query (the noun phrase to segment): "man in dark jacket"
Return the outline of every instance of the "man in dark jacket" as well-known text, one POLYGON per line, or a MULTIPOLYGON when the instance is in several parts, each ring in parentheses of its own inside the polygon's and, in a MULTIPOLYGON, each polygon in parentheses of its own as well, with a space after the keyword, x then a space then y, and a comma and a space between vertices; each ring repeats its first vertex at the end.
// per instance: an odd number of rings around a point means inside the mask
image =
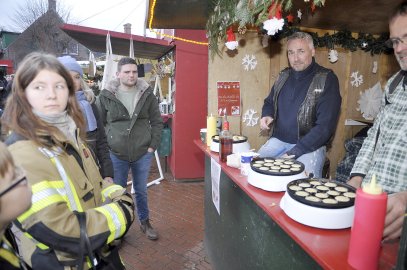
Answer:
POLYGON ((106 127, 107 138, 114 169, 114 182, 126 187, 129 168, 132 170, 133 184, 138 215, 140 223, 140 227, 150 240, 154 240, 158 239, 158 234, 152 227, 149 220, 149 212, 147 200, 147 180, 154 152, 158 147, 163 126, 157 100, 151 88, 147 82, 138 78, 137 67, 135 60, 131 58, 122 58, 118 63, 117 80, 110 82, 108 88, 102 90, 98 98, 97 103, 101 117, 106 127))
POLYGON ((302 32, 297 32, 287 38, 287 53, 290 66, 282 71, 276 81, 269 95, 264 101, 260 124, 262 130, 269 130, 272 123, 273 130, 270 139, 260 148, 259 153, 262 157, 273 157, 294 158, 304 163, 306 172, 313 173, 315 177, 321 177, 326 153, 326 145, 334 133, 340 112, 341 100, 338 78, 332 71, 317 64, 313 58, 315 51, 312 38, 309 34, 302 32))

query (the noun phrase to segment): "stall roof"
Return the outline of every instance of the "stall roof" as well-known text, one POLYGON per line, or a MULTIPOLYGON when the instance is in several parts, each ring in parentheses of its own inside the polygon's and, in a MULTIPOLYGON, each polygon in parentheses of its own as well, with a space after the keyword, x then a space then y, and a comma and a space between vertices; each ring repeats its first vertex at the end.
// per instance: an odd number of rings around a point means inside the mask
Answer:
POLYGON ((65 24, 60 28, 71 37, 92 51, 97 52, 106 52, 106 36, 109 31, 113 54, 122 55, 129 55, 130 42, 130 36, 133 40, 134 54, 136 58, 151 59, 158 59, 166 54, 175 47, 169 41, 158 39, 145 37, 112 31, 69 24, 65 24))
MULTIPOLYGON (((315 14, 309 14, 309 4, 303 1, 295 0, 291 11, 295 16, 298 9, 302 10, 303 16, 300 26, 323 29, 336 30, 349 30, 353 32, 359 32, 375 34, 388 32, 388 19, 389 13, 403 0, 343 0, 339 1, 331 0, 327 0, 324 7, 316 9, 315 14)), ((205 29, 206 22, 208 18, 209 10, 213 9, 212 4, 213 1, 207 0, 177 0, 176 6, 173 0, 161 0, 156 2, 152 27, 161 29, 165 28, 194 29, 205 29)), ((149 0, 150 10, 153 1, 149 0)), ((149 21, 151 15, 149 13, 149 21)))

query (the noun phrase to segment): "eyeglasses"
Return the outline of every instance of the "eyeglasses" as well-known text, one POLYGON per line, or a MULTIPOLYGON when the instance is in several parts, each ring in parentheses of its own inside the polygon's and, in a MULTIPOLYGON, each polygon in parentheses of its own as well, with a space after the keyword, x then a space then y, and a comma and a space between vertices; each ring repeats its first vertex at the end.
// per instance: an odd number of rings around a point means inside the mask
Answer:
POLYGON ((404 36, 400 38, 399 37, 391 38, 386 41, 385 40, 385 45, 389 48, 394 48, 400 45, 401 44, 407 44, 407 36, 404 36))
POLYGON ((11 185, 4 190, 0 192, 0 197, 1 197, 13 189, 21 183, 25 181, 26 181, 26 177, 23 171, 20 167, 16 167, 14 176, 15 178, 15 179, 11 185))

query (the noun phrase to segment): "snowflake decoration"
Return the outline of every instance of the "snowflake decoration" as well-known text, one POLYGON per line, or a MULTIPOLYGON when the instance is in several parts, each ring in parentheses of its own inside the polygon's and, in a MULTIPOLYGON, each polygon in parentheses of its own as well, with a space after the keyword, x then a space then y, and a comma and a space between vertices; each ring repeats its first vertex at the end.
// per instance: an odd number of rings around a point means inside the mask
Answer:
POLYGON ((363 82, 363 75, 359 75, 359 71, 355 71, 357 72, 352 72, 351 77, 351 84, 352 86, 359 87, 363 82))
POLYGON ((360 92, 360 99, 356 102, 360 105, 359 106, 356 110, 360 111, 363 117, 368 120, 373 120, 377 115, 379 111, 381 103, 383 92, 381 88, 381 86, 379 82, 377 82, 373 87, 368 89, 364 92, 360 92))
POLYGON ((242 120, 245 124, 246 122, 246 126, 250 126, 251 127, 257 125, 259 118, 260 117, 254 117, 257 112, 253 109, 248 109, 244 114, 242 120))
POLYGON ((245 55, 245 56, 242 61, 242 65, 243 65, 245 70, 248 71, 250 68, 250 70, 254 70, 257 64, 257 61, 255 56, 253 55, 245 55))

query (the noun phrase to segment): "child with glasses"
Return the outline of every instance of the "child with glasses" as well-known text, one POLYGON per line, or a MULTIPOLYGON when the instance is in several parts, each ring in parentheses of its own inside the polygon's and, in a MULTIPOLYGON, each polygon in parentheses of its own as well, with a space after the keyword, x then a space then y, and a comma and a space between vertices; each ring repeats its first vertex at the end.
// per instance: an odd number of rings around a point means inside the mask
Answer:
POLYGON ((31 202, 31 189, 28 185, 24 173, 20 167, 16 167, 10 152, 9 152, 4 143, 0 142, 0 269, 4 270, 13 269, 23 269, 20 261, 15 252, 15 245, 9 227, 11 222, 24 212, 29 209, 31 202))

